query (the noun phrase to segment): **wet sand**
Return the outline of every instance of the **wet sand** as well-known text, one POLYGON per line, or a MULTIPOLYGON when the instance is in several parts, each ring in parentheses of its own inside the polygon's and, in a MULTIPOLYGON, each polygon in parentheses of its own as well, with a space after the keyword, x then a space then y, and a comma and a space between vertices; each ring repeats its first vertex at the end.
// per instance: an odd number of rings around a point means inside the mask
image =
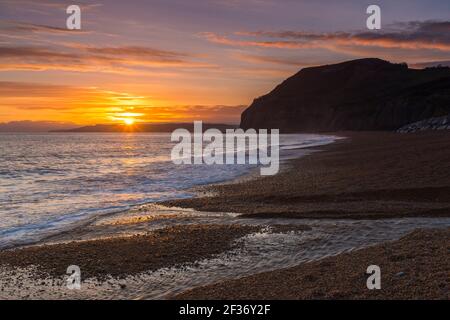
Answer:
POLYGON ((283 299, 287 300, 308 299, 450 299, 450 229, 445 230, 422 230, 416 231, 397 241, 338 255, 314 262, 303 264, 292 268, 263 273, 235 280, 227 281, 208 286, 196 288, 173 297, 173 299, 236 299, 240 300, 253 299, 283 299), (381 290, 368 290, 366 283, 367 279, 366 268, 371 265, 378 265, 381 269, 381 290))
MULTIPOLYGON (((450 132, 435 132, 416 134, 373 133, 340 133, 348 138, 320 148, 320 152, 290 162, 290 168, 275 176, 205 187, 207 196, 162 203, 167 206, 189 207, 202 211, 241 213, 241 217, 302 219, 311 218, 381 219, 403 217, 450 217, 450 132)), ((385 298, 425 298, 448 299, 448 280, 450 275, 449 230, 417 232, 399 241, 302 265, 289 269, 265 273, 192 290, 175 298, 272 299, 385 298), (372 263, 382 266, 384 289, 378 292, 367 292, 365 268, 372 263), (401 271, 404 275, 396 276, 401 271)), ((85 278, 104 279, 109 276, 120 278, 166 267, 187 265, 236 248, 239 244, 235 240, 260 230, 261 226, 228 225, 205 224, 168 227, 143 235, 71 242, 0 251, 0 265, 19 269, 36 266, 43 276, 60 277, 65 276, 67 267, 74 264, 81 267, 85 278)), ((274 233, 307 230, 302 226, 273 225, 274 233)), ((140 219, 129 223, 143 223, 140 219)))
MULTIPOLYGON (((323 151, 292 162, 292 168, 274 177, 246 181, 233 185, 218 185, 208 190, 214 192, 212 196, 175 201, 171 201, 168 205, 192 207, 198 210, 222 210, 242 213, 241 217, 302 219, 307 218, 381 219, 404 217, 450 217, 450 132, 428 132, 415 134, 373 133, 342 133, 349 138, 326 147, 323 151)), ((450 299, 450 229, 417 231, 398 241, 332 257, 316 262, 302 264, 297 267, 265 273, 194 289, 173 298, 178 299, 450 299), (382 290, 371 291, 366 288, 366 267, 374 263, 382 268, 382 290)))
POLYGON ((116 277, 124 277, 144 272, 177 265, 186 265, 202 259, 210 258, 218 254, 235 248, 237 244, 235 240, 260 229, 259 227, 235 225, 191 225, 187 226, 175 226, 157 230, 146 235, 139 235, 127 237, 116 237, 108 239, 91 240, 39 246, 33 246, 20 249, 7 250, 0 252, 0 264, 15 268, 24 268, 32 266, 36 266, 43 276, 60 277, 65 276, 68 265, 77 265, 82 269, 84 278, 91 278, 104 279, 109 276, 116 277))
POLYGON ((322 151, 291 162, 291 169, 282 172, 276 176, 246 180, 236 184, 223 184, 206 188, 210 196, 164 202, 164 205, 194 208, 201 211, 221 211, 241 213, 243 217, 264 218, 280 217, 289 218, 309 218, 324 219, 335 218, 358 219, 379 219, 405 217, 450 217, 450 131, 404 134, 380 132, 337 134, 348 138, 318 149, 322 151))

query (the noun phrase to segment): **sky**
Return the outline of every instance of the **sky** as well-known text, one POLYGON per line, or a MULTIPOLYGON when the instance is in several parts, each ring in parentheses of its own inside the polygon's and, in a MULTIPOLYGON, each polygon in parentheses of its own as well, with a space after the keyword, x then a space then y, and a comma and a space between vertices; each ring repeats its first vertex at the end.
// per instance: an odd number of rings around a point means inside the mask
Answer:
POLYGON ((133 122, 180 122, 200 120, 219 123, 238 123, 242 112, 255 98, 268 92, 286 78, 298 72, 301 68, 367 57, 376 57, 395 62, 406 62, 412 67, 419 68, 440 64, 450 64, 450 0, 399 0, 393 1, 317 0, 313 1, 295 0, 98 0, 91 1, 59 0, 0 0, 0 122, 23 121, 71 122, 80 125, 133 122), (377 4, 381 7, 382 30, 368 30, 366 26, 367 6, 377 4), (66 25, 66 8, 73 3, 81 7, 81 30, 67 30, 66 25))

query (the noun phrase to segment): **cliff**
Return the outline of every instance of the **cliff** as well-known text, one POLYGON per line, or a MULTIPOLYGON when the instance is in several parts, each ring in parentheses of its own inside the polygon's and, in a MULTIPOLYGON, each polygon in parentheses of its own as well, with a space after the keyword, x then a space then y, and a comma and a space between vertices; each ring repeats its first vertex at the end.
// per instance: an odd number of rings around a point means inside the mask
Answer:
POLYGON ((268 94, 256 99, 241 115, 241 127, 245 129, 278 128, 283 132, 312 132, 350 130, 395 130, 408 124, 429 118, 442 116, 450 114, 450 68, 411 69, 405 64, 395 64, 379 59, 369 58, 316 67, 306 68, 284 81, 268 94))

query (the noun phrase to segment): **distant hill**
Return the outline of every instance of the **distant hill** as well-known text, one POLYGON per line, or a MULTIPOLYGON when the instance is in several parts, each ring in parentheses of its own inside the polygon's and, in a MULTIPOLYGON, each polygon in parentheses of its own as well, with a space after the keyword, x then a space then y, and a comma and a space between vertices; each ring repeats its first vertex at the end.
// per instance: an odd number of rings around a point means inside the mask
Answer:
POLYGON ((306 68, 284 81, 268 94, 256 99, 241 115, 241 127, 245 129, 250 128, 278 128, 283 132, 311 132, 349 130, 395 130, 405 125, 428 118, 444 116, 450 114, 450 68, 442 67, 428 68, 420 70, 408 68, 407 64, 395 64, 379 59, 369 58, 316 67, 306 68))
MULTIPOLYGON (((105 132, 103 133, 112 132, 171 132, 179 128, 183 128, 193 132, 193 123, 166 123, 162 124, 150 123, 136 123, 135 125, 129 126, 121 124, 103 124, 88 126, 81 127, 67 130, 55 130, 52 132, 105 132)), ((224 131, 227 129, 234 129, 238 127, 237 125, 219 124, 213 124, 203 123, 203 130, 206 130, 210 128, 215 128, 224 131)))
POLYGON ((61 122, 41 121, 14 121, 12 122, 4 123, 0 123, 0 132, 48 132, 52 130, 65 130, 72 129, 76 127, 76 125, 72 123, 61 122))

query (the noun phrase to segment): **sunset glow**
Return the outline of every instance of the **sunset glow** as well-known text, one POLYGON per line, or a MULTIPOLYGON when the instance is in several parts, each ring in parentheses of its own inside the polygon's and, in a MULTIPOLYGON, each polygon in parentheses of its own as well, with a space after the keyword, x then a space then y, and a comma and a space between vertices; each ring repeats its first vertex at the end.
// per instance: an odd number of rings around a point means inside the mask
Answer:
POLYGON ((134 124, 135 122, 135 120, 131 118, 126 118, 128 119, 124 119, 124 122, 125 124, 130 126, 134 124))
POLYGON ((183 0, 170 2, 158 0, 141 2, 136 6, 128 2, 112 0, 102 3, 87 0, 82 7, 82 29, 76 32, 65 27, 66 9, 72 2, 65 0, 19 1, 5 0, 0 3, 0 123, 23 120, 72 122, 80 125, 125 122, 186 122, 200 119, 206 122, 238 123, 242 112, 254 99, 266 93, 283 80, 302 68, 373 56, 395 62, 406 62, 413 66, 422 67, 448 61, 450 49, 447 33, 450 2, 435 0, 419 3, 408 2, 406 11, 403 1, 388 4, 390 14, 383 16, 383 30, 368 34, 365 26, 366 8, 357 1, 348 1, 347 5, 329 1, 297 2, 269 1, 196 1, 187 6, 183 0), (220 12, 220 19, 211 21, 212 12, 220 12))

